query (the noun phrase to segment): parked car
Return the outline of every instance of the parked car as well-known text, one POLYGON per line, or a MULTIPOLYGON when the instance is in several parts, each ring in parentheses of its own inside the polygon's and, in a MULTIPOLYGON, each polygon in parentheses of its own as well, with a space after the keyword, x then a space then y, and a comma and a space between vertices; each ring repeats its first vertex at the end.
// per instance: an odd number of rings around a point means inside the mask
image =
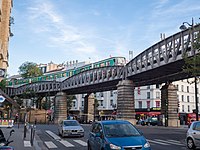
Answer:
POLYGON ((61 137, 70 136, 76 136, 83 137, 84 135, 84 130, 77 120, 65 120, 61 121, 58 125, 58 131, 59 135, 63 136, 61 137))
POLYGON ((187 147, 190 149, 195 149, 196 147, 200 147, 200 139, 199 141, 200 137, 200 121, 193 121, 191 125, 190 126, 190 127, 187 132, 186 143, 187 141, 187 147))
POLYGON ((89 137, 87 141, 88 146, 88 150, 117 150, 134 149, 147 150, 151 150, 149 142, 148 142, 140 131, 133 125, 128 121, 122 120, 106 120, 102 121, 98 121, 93 123, 92 126, 90 133, 89 132, 89 137))
POLYGON ((147 125, 152 125, 153 126, 158 125, 158 121, 157 117, 151 117, 146 119, 141 121, 141 125, 144 125, 142 126, 147 125))

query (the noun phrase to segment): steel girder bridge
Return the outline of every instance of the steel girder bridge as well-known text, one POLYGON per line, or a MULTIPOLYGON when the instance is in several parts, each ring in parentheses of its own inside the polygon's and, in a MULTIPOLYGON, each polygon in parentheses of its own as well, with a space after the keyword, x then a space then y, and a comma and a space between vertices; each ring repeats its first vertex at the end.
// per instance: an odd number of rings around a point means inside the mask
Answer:
POLYGON ((117 89, 117 85, 119 81, 127 79, 133 81, 136 86, 141 86, 154 84, 158 84, 175 81, 183 79, 189 78, 188 74, 185 74, 182 70, 183 64, 184 66, 183 54, 187 53, 188 57, 193 57, 196 53, 200 52, 194 48, 192 44, 196 42, 197 36, 200 30, 200 26, 199 24, 191 28, 186 29, 162 40, 145 50, 137 56, 124 66, 118 66, 98 68, 92 69, 73 76, 61 82, 55 81, 47 81, 35 83, 26 84, 16 88, 12 87, 7 87, 5 92, 11 97, 20 95, 28 90, 32 90, 39 94, 43 94, 47 93, 54 94, 60 91, 66 92, 68 94, 79 94, 97 92, 104 91, 113 90, 117 89))

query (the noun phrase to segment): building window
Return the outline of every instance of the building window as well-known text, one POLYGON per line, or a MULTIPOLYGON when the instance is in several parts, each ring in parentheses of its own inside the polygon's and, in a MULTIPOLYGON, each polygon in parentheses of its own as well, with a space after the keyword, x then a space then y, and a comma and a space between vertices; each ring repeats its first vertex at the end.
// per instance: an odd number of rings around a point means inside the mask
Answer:
POLYGON ((179 85, 175 85, 177 86, 177 90, 179 91, 179 85))
POLYGON ((113 100, 110 100, 110 106, 113 106, 113 100))
POLYGON ((160 92, 156 92, 156 98, 160 98, 160 92))
POLYGON ((142 108, 142 101, 139 101, 138 104, 139 104, 139 108, 142 108))
POLYGON ((110 93, 110 96, 113 97, 113 91, 111 89, 110 93))
POLYGON ((184 102, 184 95, 182 95, 182 102, 184 102))
POLYGON ((103 92, 100 92, 100 96, 103 97, 104 96, 103 92))
POLYGON ((84 101, 81 102, 82 108, 84 105, 84 101))
POLYGON ((147 92, 147 99, 150 99, 150 92, 147 92))
POLYGON ((182 105, 182 112, 184 112, 184 105, 182 105))
POLYGON ((181 90, 183 93, 184 89, 184 85, 181 85, 181 90))
POLYGON ((147 101, 147 108, 150 108, 150 101, 147 101))
POLYGON ((160 101, 156 101, 156 107, 160 107, 160 101))
POLYGON ((156 84, 156 88, 159 89, 159 84, 156 84))
POLYGON ((76 104, 75 100, 74 102, 73 100, 73 104, 72 104, 75 109, 76 104))
POLYGON ((187 86, 187 92, 189 92, 189 86, 187 86))
POLYGON ((82 94, 82 98, 84 98, 84 94, 82 94))
POLYGON ((100 100, 99 103, 100 106, 103 106, 103 100, 100 100))
POLYGON ((149 86, 148 84, 147 89, 150 89, 150 85, 149 86))
POLYGON ((187 102, 190 102, 189 97, 188 95, 187 98, 187 102))
POLYGON ((197 94, 199 94, 199 88, 197 88, 197 94))
POLYGON ((188 112, 190 112, 190 106, 188 104, 188 112))

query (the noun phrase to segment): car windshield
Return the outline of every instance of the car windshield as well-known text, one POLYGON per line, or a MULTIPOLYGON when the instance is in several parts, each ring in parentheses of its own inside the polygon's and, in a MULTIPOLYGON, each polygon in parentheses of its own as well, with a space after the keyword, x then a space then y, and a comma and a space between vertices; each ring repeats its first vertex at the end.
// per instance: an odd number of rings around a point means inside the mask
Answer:
POLYGON ((64 126, 79 126, 79 125, 77 121, 64 121, 64 126))
POLYGON ((108 137, 117 137, 132 136, 138 136, 141 134, 138 131, 133 125, 129 124, 108 124, 104 125, 105 136, 106 135, 108 137))

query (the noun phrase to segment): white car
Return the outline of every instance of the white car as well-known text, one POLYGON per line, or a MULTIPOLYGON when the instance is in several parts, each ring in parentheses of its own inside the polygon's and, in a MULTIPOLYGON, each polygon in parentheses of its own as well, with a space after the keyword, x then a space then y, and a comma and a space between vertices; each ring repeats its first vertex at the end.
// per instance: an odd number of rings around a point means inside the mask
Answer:
POLYGON ((200 121, 194 121, 190 126, 190 127, 187 132, 186 143, 187 141, 187 147, 190 149, 195 149, 196 147, 200 147, 200 139, 199 141, 200 137, 200 121))
POLYGON ((64 120, 60 122, 58 126, 58 131, 59 135, 61 135, 62 137, 69 136, 67 137, 72 136, 84 137, 84 130, 77 120, 64 120))

